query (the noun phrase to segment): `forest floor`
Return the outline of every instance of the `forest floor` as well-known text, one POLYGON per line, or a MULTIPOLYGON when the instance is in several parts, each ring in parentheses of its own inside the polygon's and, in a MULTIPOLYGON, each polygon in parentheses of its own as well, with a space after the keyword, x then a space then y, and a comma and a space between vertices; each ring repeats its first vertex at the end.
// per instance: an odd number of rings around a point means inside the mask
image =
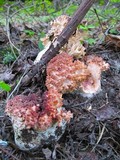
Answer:
MULTIPOLYGON (((102 90, 97 94, 90 98, 83 97, 77 92, 72 93, 63 95, 64 101, 64 107, 72 112, 74 116, 70 123, 68 125, 66 129, 64 134, 59 141, 54 144, 51 144, 38 149, 35 151, 26 152, 18 149, 14 142, 14 136, 12 126, 9 118, 4 115, 4 111, 6 100, 10 95, 7 93, 1 91, 0 94, 0 139, 9 143, 5 146, 0 144, 0 160, 54 160, 52 159, 61 160, 120 160, 120 50, 113 45, 106 45, 104 42, 103 44, 92 46, 94 47, 88 47, 87 54, 94 54, 100 56, 110 64, 110 69, 103 73, 101 82, 102 84, 102 90)), ((21 48, 21 54, 13 64, 7 66, 2 63, 2 57, 0 57, 0 78, 6 81, 12 86, 12 90, 16 85, 16 83, 20 81, 21 76, 23 75, 27 68, 29 68, 37 55, 39 50, 35 42, 31 41, 30 38, 22 41, 21 48)), ((29 84, 25 83, 17 87, 15 91, 12 96, 19 94, 26 94, 38 91, 39 90, 45 91, 45 73, 43 70, 43 75, 39 75, 39 73, 33 78, 29 84)), ((1 50, 6 50, 7 41, 0 41, 1 50)))

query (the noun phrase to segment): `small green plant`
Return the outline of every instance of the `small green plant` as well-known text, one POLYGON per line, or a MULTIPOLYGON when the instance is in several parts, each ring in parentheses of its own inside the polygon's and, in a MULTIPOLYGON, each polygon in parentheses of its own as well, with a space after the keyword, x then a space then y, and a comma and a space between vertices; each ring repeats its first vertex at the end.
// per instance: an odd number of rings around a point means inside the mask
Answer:
POLYGON ((4 81, 0 81, 0 90, 9 92, 11 89, 10 85, 5 83, 4 81))
MULTIPOLYGON (((38 45, 38 46, 40 50, 40 51, 44 49, 44 46, 41 40, 39 40, 38 45)), ((40 32, 38 35, 40 39, 45 37, 45 33, 44 32, 40 32)))
POLYGON ((5 64, 9 64, 15 61, 16 59, 16 57, 14 56, 15 55, 9 52, 8 51, 5 55, 4 53, 3 63, 5 64))
POLYGON ((44 48, 44 46, 41 40, 40 40, 38 44, 39 49, 42 51, 44 48))
POLYGON ((96 39, 90 38, 85 40, 87 41, 86 42, 90 45, 94 45, 96 43, 96 39))
POLYGON ((70 16, 74 14, 73 13, 77 10, 78 6, 74 4, 72 5, 71 5, 67 8, 66 13, 67 14, 70 16))
POLYGON ((89 25, 84 25, 82 24, 78 26, 78 29, 83 29, 81 30, 88 31, 90 29, 95 28, 95 26, 91 24, 89 25))
POLYGON ((4 0, 0 0, 0 4, 1 6, 5 3, 4 0))
POLYGON ((114 28, 110 29, 109 32, 110 34, 119 35, 119 32, 114 28))
POLYGON ((24 30, 24 31, 27 35, 31 37, 32 36, 34 36, 35 32, 31 30, 24 30))

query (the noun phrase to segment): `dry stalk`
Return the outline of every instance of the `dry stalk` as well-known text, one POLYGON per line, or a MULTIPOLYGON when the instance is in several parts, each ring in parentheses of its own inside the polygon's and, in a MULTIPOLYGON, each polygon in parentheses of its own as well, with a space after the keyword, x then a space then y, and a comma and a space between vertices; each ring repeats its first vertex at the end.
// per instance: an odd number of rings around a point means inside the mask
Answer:
POLYGON ((13 90, 7 98, 6 101, 8 101, 13 95, 20 85, 22 81, 22 80, 27 72, 29 70, 25 70, 25 71, 21 77, 17 84, 13 90))
MULTIPOLYGON (((106 123, 104 123, 101 131, 99 135, 99 137, 96 144, 95 145, 92 150, 92 152, 93 152, 101 140, 104 133, 105 127, 106 127, 106 123)), ((99 130, 100 132, 100 129, 99 130)))
POLYGON ((104 31, 103 26, 99 17, 97 10, 94 8, 94 13, 95 13, 99 23, 101 27, 102 32, 104 35, 105 37, 105 35, 104 31))
POLYGON ((13 8, 13 6, 18 4, 18 2, 16 2, 16 3, 9 6, 7 8, 6 23, 6 29, 8 38, 10 45, 12 51, 15 57, 17 58, 16 53, 14 51, 14 47, 18 52, 19 54, 20 52, 20 50, 15 46, 11 40, 10 33, 10 28, 9 23, 10 25, 10 19, 9 14, 10 16, 10 10, 12 6, 13 8))

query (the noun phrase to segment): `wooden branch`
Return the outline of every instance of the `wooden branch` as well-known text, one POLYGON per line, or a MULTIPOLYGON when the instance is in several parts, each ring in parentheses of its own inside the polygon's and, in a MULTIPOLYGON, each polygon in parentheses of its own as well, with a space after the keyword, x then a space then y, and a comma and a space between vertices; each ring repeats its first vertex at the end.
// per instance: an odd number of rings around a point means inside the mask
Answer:
POLYGON ((49 48, 42 57, 40 61, 40 62, 33 66, 29 72, 27 73, 26 78, 26 79, 30 79, 35 76, 38 72, 38 71, 40 72, 41 71, 43 66, 47 64, 56 54, 58 54, 59 51, 62 46, 68 41, 69 37, 73 34, 77 27, 80 23, 90 8, 94 2, 94 0, 84 0, 81 4, 80 6, 71 19, 66 26, 62 32, 54 42, 53 42, 49 48))

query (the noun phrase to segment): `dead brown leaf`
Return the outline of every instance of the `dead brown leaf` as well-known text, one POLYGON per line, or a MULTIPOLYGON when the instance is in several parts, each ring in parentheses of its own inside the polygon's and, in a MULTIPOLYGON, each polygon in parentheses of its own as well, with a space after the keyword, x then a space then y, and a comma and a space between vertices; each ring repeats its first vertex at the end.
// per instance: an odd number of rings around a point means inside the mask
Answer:
POLYGON ((120 35, 118 35, 108 34, 107 36, 106 34, 105 41, 107 43, 112 45, 116 45, 115 46, 120 48, 120 35))

